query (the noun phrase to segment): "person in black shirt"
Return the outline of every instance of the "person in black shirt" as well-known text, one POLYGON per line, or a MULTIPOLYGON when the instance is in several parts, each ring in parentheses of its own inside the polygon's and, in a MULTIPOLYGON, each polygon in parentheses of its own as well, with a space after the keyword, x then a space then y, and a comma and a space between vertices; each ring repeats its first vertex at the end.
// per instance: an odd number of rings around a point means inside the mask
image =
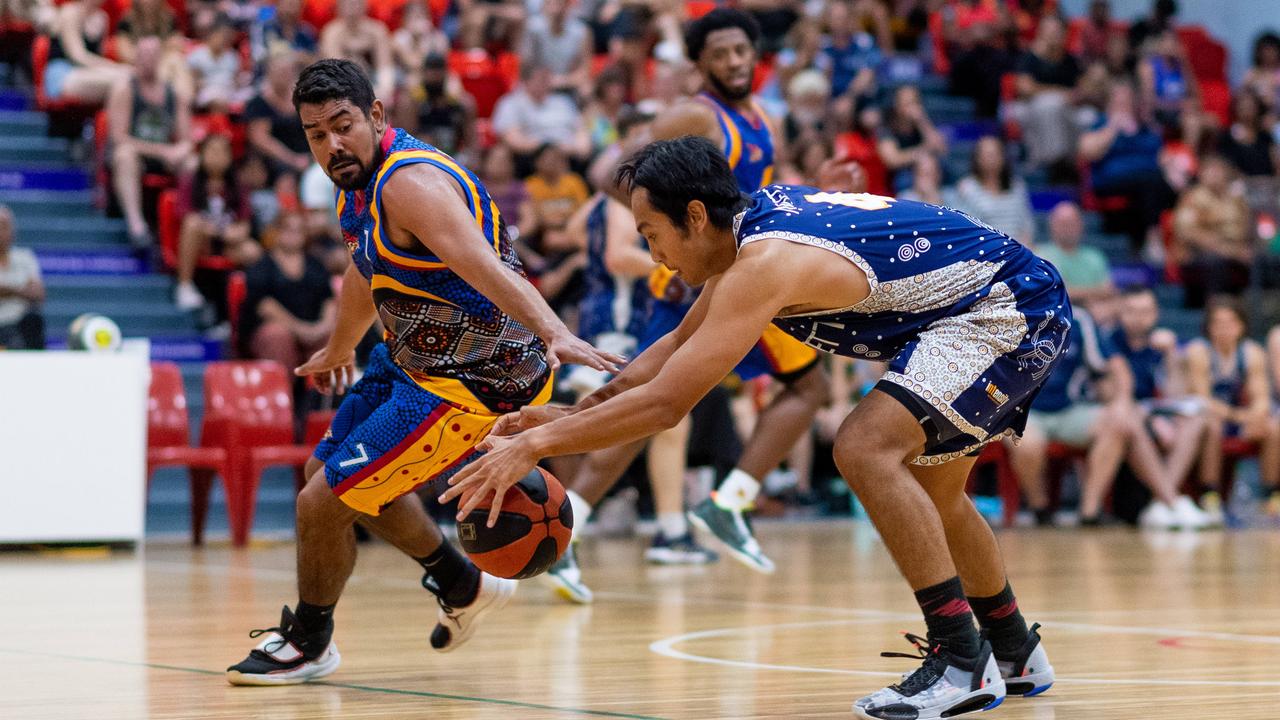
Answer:
POLYGON ((433 53, 424 60, 421 73, 421 85, 413 89, 411 96, 416 106, 416 136, 464 162, 465 156, 475 145, 475 109, 469 98, 460 98, 450 90, 446 57, 433 53))
POLYGON ((291 370, 325 344, 333 327, 336 313, 330 276, 319 261, 306 253, 304 216, 296 211, 279 215, 273 227, 274 241, 269 252, 246 272, 247 295, 241 310, 240 337, 244 354, 254 358, 275 360, 291 370))
POLYGON ((282 174, 299 175, 311 164, 311 156, 305 133, 298 121, 291 97, 292 88, 298 72, 297 54, 291 51, 284 51, 268 58, 266 77, 260 93, 247 104, 244 113, 250 146, 267 160, 273 177, 277 178, 282 174))
POLYGON ((1030 163, 1038 167, 1051 167, 1069 163, 1075 149, 1076 129, 1071 111, 1074 101, 1075 88, 1083 72, 1076 58, 1067 52, 1065 44, 1066 30, 1062 20, 1055 16, 1047 16, 1041 20, 1036 38, 1029 51, 1018 60, 1016 70, 1018 101, 1013 107, 1014 115, 1021 125, 1030 163))
POLYGON ((1250 90, 1241 88, 1232 101, 1232 124, 1219 135, 1218 142, 1218 152, 1227 159, 1246 177, 1271 176, 1275 174, 1277 166, 1277 148, 1264 120, 1264 107, 1260 98, 1250 90))

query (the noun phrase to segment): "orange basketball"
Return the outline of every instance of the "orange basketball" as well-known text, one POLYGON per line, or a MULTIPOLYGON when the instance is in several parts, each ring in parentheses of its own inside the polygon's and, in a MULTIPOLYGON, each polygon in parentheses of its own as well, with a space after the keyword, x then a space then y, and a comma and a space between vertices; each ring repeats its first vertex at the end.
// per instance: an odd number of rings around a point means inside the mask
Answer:
MULTIPOLYGON (((554 564, 567 548, 572 534, 573 520, 572 509, 562 485, 552 474, 541 468, 536 468, 507 491, 497 523, 492 529, 486 525, 492 502, 487 501, 472 511, 457 525, 461 547, 480 569, 498 577, 517 579, 529 578, 544 572, 554 564)), ((459 500, 463 503, 470 493, 465 493, 459 500)))

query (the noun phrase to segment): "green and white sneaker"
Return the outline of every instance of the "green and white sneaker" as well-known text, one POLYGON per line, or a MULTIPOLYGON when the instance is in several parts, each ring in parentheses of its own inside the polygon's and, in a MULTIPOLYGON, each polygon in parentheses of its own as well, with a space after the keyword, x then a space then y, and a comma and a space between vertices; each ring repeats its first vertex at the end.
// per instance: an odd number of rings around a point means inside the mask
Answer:
POLYGON ((762 551, 742 510, 724 508, 717 504, 712 497, 704 500, 686 513, 690 523, 699 530, 708 534, 721 543, 730 555, 748 567, 764 574, 772 574, 776 568, 774 564, 762 551))
POLYGON ((581 572, 576 559, 576 542, 572 542, 558 561, 549 568, 547 572, 542 575, 544 581, 558 596, 566 601, 577 604, 590 604, 593 600, 593 592, 582 581, 581 572))

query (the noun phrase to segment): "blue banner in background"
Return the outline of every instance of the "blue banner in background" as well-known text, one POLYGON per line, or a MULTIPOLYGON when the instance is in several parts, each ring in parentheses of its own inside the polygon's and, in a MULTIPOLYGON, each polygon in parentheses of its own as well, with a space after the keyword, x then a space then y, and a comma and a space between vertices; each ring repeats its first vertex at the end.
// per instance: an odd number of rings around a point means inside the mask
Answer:
POLYGON ((90 187, 89 176, 82 170, 73 168, 61 169, 40 169, 0 167, 0 190, 84 190, 90 187))
POLYGON ((115 253, 105 252, 100 253, 36 250, 37 257, 42 273, 49 275, 140 275, 149 272, 148 265, 122 247, 122 252, 115 253))

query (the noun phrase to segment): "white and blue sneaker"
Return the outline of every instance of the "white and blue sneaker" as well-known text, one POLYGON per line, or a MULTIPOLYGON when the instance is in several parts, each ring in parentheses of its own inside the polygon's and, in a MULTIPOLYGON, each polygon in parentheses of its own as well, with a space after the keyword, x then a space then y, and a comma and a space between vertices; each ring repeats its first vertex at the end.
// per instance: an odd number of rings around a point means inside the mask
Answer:
POLYGON ((958 658, 937 646, 930 647, 927 640, 908 633, 905 637, 917 647, 917 654, 883 652, 884 657, 904 657, 924 660, 922 665, 899 682, 856 701, 852 708, 854 715, 865 720, 940 720, 993 709, 1002 703, 1006 695, 1006 687, 989 643, 984 640, 975 659, 958 658))
POLYGON ((775 565, 763 552, 755 536, 743 510, 723 508, 712 497, 704 500, 686 513, 689 524, 717 540, 732 557, 753 570, 766 574, 772 574, 775 570, 775 565))
POLYGON ((576 542, 571 542, 560 558, 541 576, 543 580, 553 591, 556 595, 566 601, 577 604, 590 604, 593 600, 593 592, 582 580, 582 574, 576 559, 576 542))
POLYGON ((1054 670, 1047 657, 1038 630, 1041 626, 1037 623, 1031 626, 1028 637, 1014 659, 1010 661, 997 661, 1001 675, 1005 681, 1007 694, 1012 696, 1033 697, 1046 691, 1053 685, 1055 678, 1054 670))
POLYGON ((644 556, 648 563, 660 565, 701 565, 713 563, 718 560, 718 555, 714 552, 697 543, 692 534, 688 532, 678 538, 668 538, 660 530, 654 537, 650 547, 646 549, 644 556))

